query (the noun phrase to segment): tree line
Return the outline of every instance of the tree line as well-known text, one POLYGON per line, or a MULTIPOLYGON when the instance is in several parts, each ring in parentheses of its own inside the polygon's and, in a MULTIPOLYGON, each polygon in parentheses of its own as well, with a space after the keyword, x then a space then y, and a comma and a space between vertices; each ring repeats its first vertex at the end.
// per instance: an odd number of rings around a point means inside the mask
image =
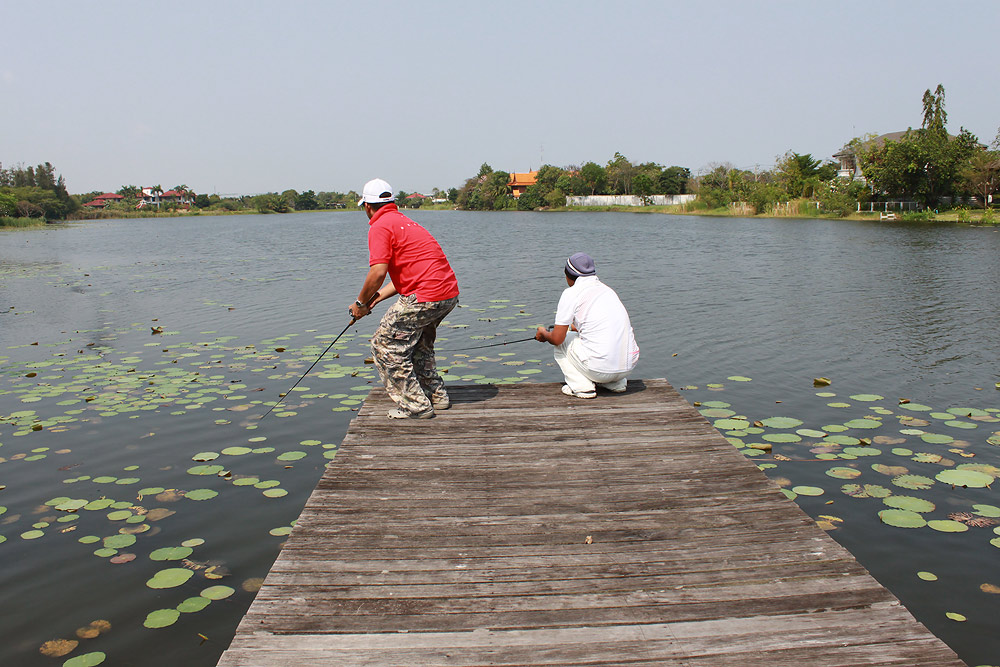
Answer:
POLYGON ((51 163, 46 162, 34 167, 20 165, 5 169, 0 163, 0 217, 11 217, 47 219, 64 219, 79 208, 79 202, 68 193, 63 176, 56 174, 55 169, 51 163))
MULTIPOLYGON (((737 207, 743 212, 766 213, 794 201, 805 201, 821 210, 840 215, 850 214, 861 201, 911 200, 930 210, 973 198, 988 211, 991 196, 1000 189, 1000 131, 989 148, 963 127, 955 137, 948 133, 944 86, 938 85, 934 91, 926 90, 922 98, 923 116, 920 128, 910 128, 896 138, 857 137, 847 145, 864 173, 864 180, 837 177, 838 163, 791 150, 776 159, 776 166, 762 170, 740 169, 729 163, 713 164, 693 176, 689 168, 676 165, 665 167, 653 162, 634 163, 619 152, 602 165, 592 161, 563 167, 546 164, 539 168, 532 183, 515 199, 511 190, 511 174, 483 163, 476 175, 466 180, 460 188, 434 189, 429 197, 398 191, 396 199, 401 207, 445 206, 471 210, 527 210, 565 206, 567 196, 600 194, 649 196, 693 193, 699 195, 693 207, 713 210, 737 207)), ((133 215, 143 193, 138 186, 124 185, 117 192, 124 199, 106 204, 102 210, 88 210, 82 205, 102 194, 98 191, 70 196, 64 180, 49 162, 32 167, 0 168, 0 216, 50 220, 133 215)), ((185 184, 171 188, 187 196, 195 210, 209 212, 247 212, 276 213, 357 207, 358 192, 285 191, 232 197, 193 193, 185 184)), ((178 207, 167 203, 160 211, 178 207)))
POLYGON ((591 161, 579 167, 575 166, 559 167, 547 164, 538 169, 534 184, 528 186, 518 199, 514 197, 509 186, 511 173, 503 171, 496 171, 487 163, 482 164, 477 175, 466 180, 462 188, 457 191, 454 201, 461 208, 471 210, 532 210, 542 207, 556 207, 565 205, 566 197, 576 195, 611 194, 647 196, 657 194, 687 194, 691 174, 688 168, 678 166, 664 167, 652 162, 634 164, 619 152, 615 156, 603 166, 591 161))
POLYGON ((652 162, 634 164, 619 152, 603 166, 591 161, 581 167, 544 165, 538 170, 536 181, 517 198, 512 195, 509 172, 495 171, 485 162, 476 175, 466 180, 454 201, 460 208, 472 210, 525 210, 566 206, 566 196, 592 194, 698 194, 694 208, 717 209, 738 207, 742 212, 771 213, 780 205, 802 200, 817 206, 809 208, 847 216, 860 203, 894 200, 913 201, 930 210, 975 198, 978 204, 988 208, 991 195, 1000 189, 1000 131, 990 148, 980 143, 972 133, 962 128, 957 136, 948 135, 944 88, 940 84, 934 91, 928 90, 923 94, 923 124, 917 129, 910 128, 898 138, 878 141, 871 135, 854 139, 847 145, 863 171, 864 180, 838 177, 839 163, 790 150, 777 158, 775 167, 761 170, 740 169, 729 163, 713 164, 694 177, 688 168, 678 166, 664 167, 652 162))

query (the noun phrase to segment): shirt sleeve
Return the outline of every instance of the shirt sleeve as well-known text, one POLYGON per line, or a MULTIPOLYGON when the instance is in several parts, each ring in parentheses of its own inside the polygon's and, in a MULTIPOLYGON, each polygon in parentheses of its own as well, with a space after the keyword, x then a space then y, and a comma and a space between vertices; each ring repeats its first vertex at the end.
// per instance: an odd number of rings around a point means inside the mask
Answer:
POLYGON ((576 300, 570 287, 563 291, 558 304, 554 323, 556 326, 571 325, 574 319, 576 306, 576 300))
POLYGON ((385 226, 372 226, 369 230, 368 238, 369 252, 370 257, 369 262, 369 266, 380 264, 388 264, 392 256, 391 247, 391 231, 385 226))

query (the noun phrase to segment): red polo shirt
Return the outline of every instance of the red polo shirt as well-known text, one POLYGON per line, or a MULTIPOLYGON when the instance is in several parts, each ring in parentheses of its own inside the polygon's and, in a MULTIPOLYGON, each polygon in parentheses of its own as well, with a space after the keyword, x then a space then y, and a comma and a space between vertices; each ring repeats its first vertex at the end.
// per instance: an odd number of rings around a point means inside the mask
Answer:
POLYGON ((396 205, 391 203, 377 210, 370 220, 368 239, 371 266, 384 263, 388 265, 389 276, 399 294, 407 296, 415 294, 418 302, 444 301, 459 295, 457 279, 441 247, 431 234, 417 223, 400 213, 396 205))

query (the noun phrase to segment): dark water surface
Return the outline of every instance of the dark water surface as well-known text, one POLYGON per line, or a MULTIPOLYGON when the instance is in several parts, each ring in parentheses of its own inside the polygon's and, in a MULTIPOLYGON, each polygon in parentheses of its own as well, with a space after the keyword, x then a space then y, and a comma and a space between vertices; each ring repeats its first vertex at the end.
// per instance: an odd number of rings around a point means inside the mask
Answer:
MULTIPOLYGON (((376 375, 364 360, 375 317, 361 320, 267 420, 257 419, 343 328, 367 267, 366 220, 359 212, 95 222, 0 232, 0 607, 2 665, 60 665, 76 656, 104 652, 107 665, 215 665, 337 444, 376 375), (39 654, 46 641, 78 640, 72 652, 55 659, 39 654)), ((665 377, 715 419, 746 417, 716 425, 970 665, 1000 664, 1000 535, 1000 490, 953 486, 944 472, 1000 477, 1000 367, 1000 232, 990 228, 796 220, 715 219, 626 214, 416 212, 413 216, 438 236, 459 276, 463 302, 440 332, 438 348, 450 382, 558 381, 548 348, 533 342, 476 350, 462 348, 529 336, 535 325, 550 323, 563 286, 562 261, 574 251, 591 252, 603 280, 616 289, 629 309, 642 352, 636 377, 665 377), (900 506, 928 525, 904 529, 884 524, 879 513, 900 506), (833 381, 829 388, 812 386, 821 375, 833 381)))

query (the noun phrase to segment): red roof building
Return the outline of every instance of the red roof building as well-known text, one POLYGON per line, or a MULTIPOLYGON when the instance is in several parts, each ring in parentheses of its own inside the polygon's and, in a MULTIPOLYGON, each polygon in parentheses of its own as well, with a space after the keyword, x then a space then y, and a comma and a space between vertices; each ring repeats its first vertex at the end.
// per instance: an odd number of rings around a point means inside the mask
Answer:
POLYGON ((524 173, 511 173, 508 185, 511 189, 512 194, 515 199, 519 198, 524 191, 531 185, 536 184, 537 170, 524 173))

